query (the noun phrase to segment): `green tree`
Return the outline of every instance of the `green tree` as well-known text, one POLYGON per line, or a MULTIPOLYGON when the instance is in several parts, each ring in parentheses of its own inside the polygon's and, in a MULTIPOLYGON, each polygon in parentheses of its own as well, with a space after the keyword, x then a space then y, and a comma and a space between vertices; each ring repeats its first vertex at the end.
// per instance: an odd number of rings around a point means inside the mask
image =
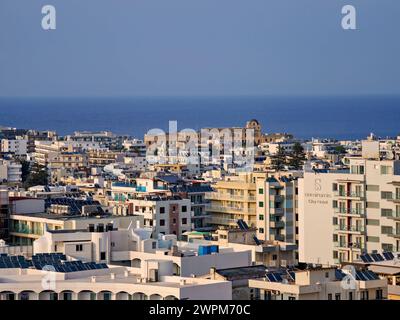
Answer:
POLYGON ((48 174, 46 168, 46 167, 38 165, 39 164, 33 164, 30 169, 26 179, 24 183, 24 188, 28 189, 27 188, 38 185, 47 185, 48 183, 48 174))
POLYGON ((339 145, 335 147, 335 151, 339 154, 346 154, 347 152, 345 147, 341 145, 339 145))
POLYGON ((271 156, 271 168, 277 171, 283 170, 287 162, 286 158, 286 154, 280 144, 278 147, 278 149, 275 155, 271 156))
POLYGON ((297 170, 303 169, 302 168, 306 159, 304 149, 300 143, 296 142, 293 147, 293 149, 289 156, 289 158, 288 165, 294 169, 297 170))

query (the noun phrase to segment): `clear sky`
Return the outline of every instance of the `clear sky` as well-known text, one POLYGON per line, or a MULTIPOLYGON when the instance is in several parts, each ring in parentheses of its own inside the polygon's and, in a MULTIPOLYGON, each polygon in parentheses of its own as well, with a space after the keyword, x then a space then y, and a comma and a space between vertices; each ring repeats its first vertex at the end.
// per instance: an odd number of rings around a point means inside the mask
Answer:
POLYGON ((345 94, 400 94, 400 0, 137 0, 0 0, 0 96, 89 96, 176 95, 345 94), (357 7, 357 31, 344 31, 341 27, 341 7, 347 3, 357 7), (53 4, 57 10, 57 31, 43 31, 41 27, 41 7, 46 4, 53 4))

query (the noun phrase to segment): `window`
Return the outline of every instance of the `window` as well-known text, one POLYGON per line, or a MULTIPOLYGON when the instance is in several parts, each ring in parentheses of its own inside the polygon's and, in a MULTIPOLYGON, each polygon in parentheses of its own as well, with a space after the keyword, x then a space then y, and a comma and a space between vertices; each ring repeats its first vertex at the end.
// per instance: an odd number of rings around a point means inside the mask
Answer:
POLYGON ((182 224, 187 224, 187 218, 182 218, 182 224))
POLYGON ((335 300, 341 300, 341 295, 342 294, 339 293, 335 294, 335 300))
POLYGON ((384 217, 391 217, 392 215, 392 209, 386 209, 382 208, 381 211, 381 216, 384 217))
POLYGON ((264 228, 259 228, 259 233, 264 234, 264 228))
POLYGON ((164 214, 165 212, 165 207, 160 207, 160 214, 164 214))
POLYGON ((264 220, 264 215, 259 215, 259 220, 262 221, 264 220))
POLYGON ((165 226, 165 220, 164 219, 160 219, 160 226, 165 226))
POLYGON ((260 201, 259 203, 259 207, 262 208, 264 207, 264 202, 260 201))
POLYGON ((361 295, 360 300, 369 300, 369 296, 368 291, 361 291, 361 295))
POLYGON ((152 242, 152 249, 156 249, 157 247, 157 242, 153 241, 155 242, 152 242))
POLYGON ((106 260, 106 252, 101 252, 100 255, 100 260, 106 260))
POLYGON ((337 183, 333 183, 333 191, 337 191, 338 189, 338 184, 337 183))
POLYGON ((76 252, 82 252, 83 250, 83 245, 81 244, 77 245, 76 246, 76 252))
POLYGON ((328 294, 328 300, 332 300, 332 294, 328 294))
POLYGON ((263 188, 259 188, 259 193, 260 195, 264 194, 264 189, 263 188))
POLYGON ((272 257, 272 260, 275 261, 276 261, 278 257, 277 256, 275 253, 272 257))
POLYGON ((182 212, 187 212, 187 206, 182 206, 182 212))
POLYGON ((377 290, 376 291, 376 300, 382 300, 383 298, 383 290, 381 289, 377 290))
POLYGON ((393 173, 392 168, 391 166, 381 165, 380 171, 381 175, 388 175, 393 173))
POLYGON ((382 191, 381 194, 381 198, 384 199, 392 199, 393 197, 393 196, 392 192, 382 191))
POLYGON ((353 300, 353 292, 349 292, 349 299, 347 300, 353 300))

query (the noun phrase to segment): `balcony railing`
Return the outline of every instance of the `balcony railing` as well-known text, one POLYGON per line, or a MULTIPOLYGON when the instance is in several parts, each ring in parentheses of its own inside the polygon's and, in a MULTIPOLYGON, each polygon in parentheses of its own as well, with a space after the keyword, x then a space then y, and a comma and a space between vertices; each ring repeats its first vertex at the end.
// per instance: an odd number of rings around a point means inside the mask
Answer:
POLYGON ((285 227, 285 223, 282 221, 270 221, 270 227, 273 228, 283 228, 285 227))
POLYGON ((337 191, 336 193, 335 191, 335 196, 337 197, 354 198, 363 198, 365 197, 365 193, 361 191, 362 192, 350 192, 344 191, 346 192, 341 192, 337 191))
POLYGON ((335 248, 352 249, 358 249, 360 250, 365 248, 365 244, 356 242, 355 243, 339 242, 335 242, 334 245, 335 248))
POLYGON ((226 193, 211 192, 205 194, 205 199, 212 200, 219 200, 238 201, 243 201, 252 202, 256 201, 256 200, 255 196, 246 196, 230 194, 226 193))
POLYGON ((363 226, 351 226, 341 225, 337 225, 336 227, 335 225, 335 230, 339 231, 352 232, 363 232, 365 231, 365 227, 363 226))
POLYGON ((349 209, 345 208, 336 208, 335 211, 335 213, 340 214, 347 214, 354 215, 365 216, 366 214, 365 210, 364 208, 358 209, 353 208, 349 209))
POLYGON ((253 209, 239 207, 221 206, 213 206, 212 204, 208 210, 208 211, 213 212, 235 213, 250 214, 255 214, 257 210, 253 209))

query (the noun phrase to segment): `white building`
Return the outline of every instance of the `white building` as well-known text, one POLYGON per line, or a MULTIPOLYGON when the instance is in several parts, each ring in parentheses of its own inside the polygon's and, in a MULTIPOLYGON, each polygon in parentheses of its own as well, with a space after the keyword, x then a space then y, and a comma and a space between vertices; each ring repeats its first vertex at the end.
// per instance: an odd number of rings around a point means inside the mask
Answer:
POLYGON ((0 300, 179 300, 230 300, 232 296, 232 287, 230 282, 226 281, 171 276, 172 262, 154 260, 143 264, 139 270, 127 267, 115 266, 110 266, 106 268, 68 272, 44 271, 31 268, 12 268, 0 269, 0 300), (49 279, 48 284, 43 285, 43 277, 49 279))
POLYGON ((7 153, 13 153, 20 156, 22 155, 26 155, 28 151, 28 140, 23 138, 24 137, 16 137, 16 139, 2 139, 1 142, 1 151, 7 153))
POLYGON ((18 183, 22 181, 22 165, 19 163, 9 160, 0 160, 0 181, 5 181, 9 183, 18 183))

